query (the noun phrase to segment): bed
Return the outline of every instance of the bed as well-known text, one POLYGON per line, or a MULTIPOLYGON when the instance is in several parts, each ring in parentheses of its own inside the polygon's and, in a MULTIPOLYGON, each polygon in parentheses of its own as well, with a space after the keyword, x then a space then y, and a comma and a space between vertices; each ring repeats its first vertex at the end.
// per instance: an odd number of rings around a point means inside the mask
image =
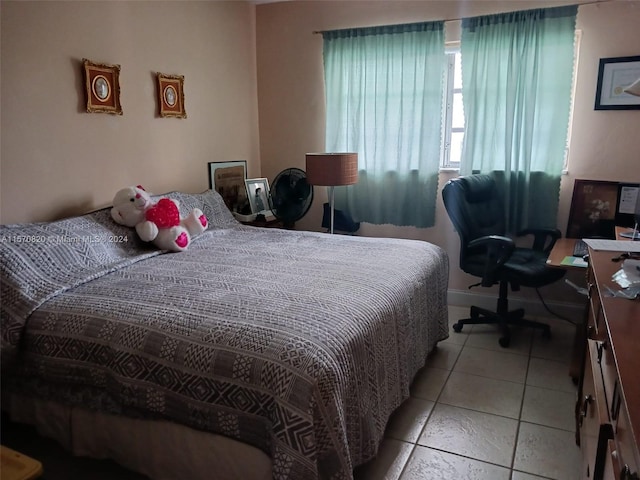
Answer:
POLYGON ((217 478, 353 479, 353 468, 374 458, 390 414, 408 397, 411 381, 437 343, 448 336, 446 295, 448 279, 448 258, 442 248, 423 241, 355 237, 244 226, 235 220, 216 191, 198 194, 170 193, 184 215, 197 206, 209 217, 209 228, 182 253, 165 253, 136 239, 134 230, 114 224, 107 209, 53 222, 0 226, 0 260, 2 348, 2 408, 18 421, 29 421, 77 454, 112 458, 153 478, 210 478, 213 467, 217 478))

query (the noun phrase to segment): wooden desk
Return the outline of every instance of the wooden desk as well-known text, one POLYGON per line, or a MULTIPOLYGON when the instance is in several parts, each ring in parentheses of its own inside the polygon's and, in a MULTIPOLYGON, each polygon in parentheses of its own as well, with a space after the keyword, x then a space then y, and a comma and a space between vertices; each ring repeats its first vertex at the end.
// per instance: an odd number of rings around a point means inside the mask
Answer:
MULTIPOLYGON (((569 238, 559 238, 556 242, 547 259, 547 265, 551 267, 567 269, 568 270, 583 269, 584 267, 562 264, 563 259, 568 256, 572 256, 574 247, 577 239, 569 238)), ((622 237, 620 234, 631 230, 627 227, 621 227, 615 226, 616 240, 621 240, 630 241, 631 239, 622 237)))
POLYGON ((576 406, 577 437, 583 450, 584 462, 581 478, 600 479, 619 479, 630 480, 638 478, 640 463, 639 447, 640 443, 640 356, 638 352, 638 341, 640 337, 640 300, 628 300, 623 298, 607 296, 605 287, 619 288, 610 278, 620 267, 620 263, 610 261, 614 252, 590 250, 588 277, 589 297, 586 324, 582 326, 584 340, 578 402, 576 406))
POLYGON ((559 238, 550 253, 546 263, 549 267, 568 269, 566 270, 581 269, 585 267, 582 267, 562 264, 563 259, 567 256, 571 256, 577 239, 567 238, 559 238))
MULTIPOLYGON (((586 338, 586 325, 588 313, 586 311, 583 318, 577 325, 576 333, 574 339, 572 359, 569 370, 569 375, 573 379, 574 383, 578 383, 583 360, 586 338)), ((556 268, 563 268, 567 270, 586 270, 584 267, 562 264, 563 259, 567 256, 571 256, 577 239, 565 238, 560 238, 556 242, 547 260, 547 265, 556 268)), ((616 238, 619 240, 631 240, 620 236, 621 233, 630 230, 625 227, 616 227, 616 238)), ((616 256, 610 252, 608 252, 609 257, 616 256)), ((610 263, 617 266, 614 271, 619 268, 619 264, 610 263)), ((585 283, 589 283, 588 277, 585 283)))

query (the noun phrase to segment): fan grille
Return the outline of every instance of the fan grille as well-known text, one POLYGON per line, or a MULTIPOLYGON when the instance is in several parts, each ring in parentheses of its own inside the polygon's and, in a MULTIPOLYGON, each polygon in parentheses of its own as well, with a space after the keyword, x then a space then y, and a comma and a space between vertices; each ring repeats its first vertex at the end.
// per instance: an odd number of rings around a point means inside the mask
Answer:
POLYGON ((312 203, 313 197, 313 187, 307 183, 306 173, 302 170, 297 168, 288 168, 277 175, 271 187, 271 207, 275 216, 287 225, 293 223, 303 217, 308 211, 312 203))

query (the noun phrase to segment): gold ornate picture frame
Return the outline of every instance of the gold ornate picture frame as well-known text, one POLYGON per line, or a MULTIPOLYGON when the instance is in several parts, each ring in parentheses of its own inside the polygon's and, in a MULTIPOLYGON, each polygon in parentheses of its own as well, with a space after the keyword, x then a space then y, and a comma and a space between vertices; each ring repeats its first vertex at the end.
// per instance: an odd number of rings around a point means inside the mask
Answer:
POLYGON ((86 111, 90 113, 106 113, 122 115, 122 108, 120 102, 120 85, 119 81, 120 65, 115 65, 93 62, 87 59, 83 59, 83 66, 85 82, 86 98, 86 111))
POLYGON ((170 117, 187 118, 184 102, 184 76, 178 75, 168 75, 157 72, 158 89, 159 113, 161 117, 170 117))

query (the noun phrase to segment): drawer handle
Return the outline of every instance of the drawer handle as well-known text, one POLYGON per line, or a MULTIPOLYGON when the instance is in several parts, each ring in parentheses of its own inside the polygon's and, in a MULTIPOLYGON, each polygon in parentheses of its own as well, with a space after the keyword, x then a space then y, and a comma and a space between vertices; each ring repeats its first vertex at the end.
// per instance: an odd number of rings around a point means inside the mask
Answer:
POLYGON ((593 397, 590 395, 586 395, 584 398, 581 410, 579 416, 579 427, 582 427, 585 417, 587 416, 589 404, 593 401, 593 397))
POLYGON ((625 465, 621 471, 620 476, 620 480, 639 480, 640 478, 637 473, 631 473, 630 468, 626 463, 625 465))
POLYGON ((605 342, 597 342, 596 349, 597 347, 597 355, 598 363, 601 364, 602 362, 603 351, 606 349, 606 345, 605 342))

